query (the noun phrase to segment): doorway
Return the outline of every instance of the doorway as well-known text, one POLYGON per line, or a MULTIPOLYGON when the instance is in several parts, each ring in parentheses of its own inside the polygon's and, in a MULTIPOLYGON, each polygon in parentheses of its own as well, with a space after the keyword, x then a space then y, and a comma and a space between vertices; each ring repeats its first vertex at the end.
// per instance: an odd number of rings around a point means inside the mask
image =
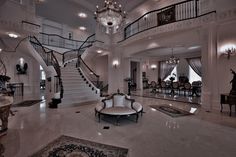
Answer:
POLYGON ((131 86, 131 91, 136 91, 137 89, 137 87, 138 89, 140 85, 139 81, 140 83, 140 66, 139 68, 140 63, 135 61, 131 61, 130 64, 130 70, 131 86))
POLYGON ((43 96, 45 95, 46 83, 46 74, 42 66, 40 64, 40 95, 43 96))

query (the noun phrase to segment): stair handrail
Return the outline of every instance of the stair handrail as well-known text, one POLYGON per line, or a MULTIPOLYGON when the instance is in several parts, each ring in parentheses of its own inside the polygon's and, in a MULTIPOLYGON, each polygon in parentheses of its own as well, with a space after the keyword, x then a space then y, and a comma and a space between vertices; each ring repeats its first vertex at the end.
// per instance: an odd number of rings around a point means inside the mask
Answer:
POLYGON ((199 14, 200 4, 199 0, 188 0, 180 2, 179 2, 162 8, 150 11, 144 14, 140 17, 135 20, 131 23, 127 25, 124 29, 124 39, 121 41, 123 41, 137 34, 142 32, 156 27, 161 26, 172 23, 180 21, 182 21, 197 18, 208 14, 215 13, 217 12, 215 11, 210 11, 201 15, 199 14), (189 7, 184 7, 180 8, 183 9, 181 13, 179 12, 183 17, 177 20, 176 17, 174 20, 166 21, 161 21, 165 23, 159 25, 158 20, 158 16, 165 16, 164 12, 167 11, 169 10, 167 9, 173 9, 174 17, 175 15, 176 16, 176 6, 180 7, 180 6, 184 4, 188 4, 189 2, 189 5, 184 5, 187 6, 191 6, 188 8, 189 7), (145 18, 149 15, 151 16, 152 13, 155 13, 155 18, 152 18, 157 21, 151 21, 151 22, 147 20, 149 18, 145 18), (193 9, 187 17, 187 13, 186 13, 192 6, 193 8, 193 9), (142 27, 146 26, 144 27, 146 28, 140 28, 140 24, 139 21, 146 24, 142 24, 142 27), (130 30, 131 33, 129 34, 128 34, 130 30), (136 27, 135 25, 137 25, 137 29, 136 27), (144 21, 140 21, 143 20, 144 18, 144 21), (132 29, 133 32, 131 32, 132 29), (133 26, 134 28, 131 27, 133 26))
MULTIPOLYGON (((79 54, 79 50, 83 48, 84 44, 87 43, 93 44, 96 40, 95 39, 95 34, 93 34, 88 37, 87 38, 84 42, 80 47, 78 50, 78 53, 77 55, 78 57, 83 54, 79 54), (92 37, 94 37, 94 40, 92 41, 87 41, 90 40, 92 37)), ((86 47, 87 47, 87 46, 86 45, 86 47)))
POLYGON ((95 87, 99 88, 100 83, 99 82, 100 76, 93 71, 84 61, 81 57, 81 54, 78 58, 77 65, 77 67, 80 67, 84 74, 88 76, 87 77, 90 81, 91 82, 93 83, 95 87))
MULTIPOLYGON (((40 47, 47 56, 49 53, 50 58, 49 56, 50 61, 46 60, 49 58, 44 58, 39 54, 43 59, 47 66, 52 65, 54 68, 57 74, 57 76, 55 76, 58 80, 58 81, 60 88, 60 98, 64 97, 63 96, 63 86, 61 78, 61 75, 60 66, 53 52, 55 51, 48 49, 43 46, 35 36, 30 36, 29 38, 31 43, 40 46, 40 47), (45 50, 47 49, 48 51, 45 50), (33 41, 34 40, 36 41, 33 41)), ((59 91, 57 85, 56 86, 56 92, 58 92, 59 91)))
POLYGON ((73 56, 70 58, 69 58, 71 61, 72 57, 73 59, 77 59, 81 50, 84 48, 92 46, 92 44, 96 41, 95 39, 92 41, 87 41, 93 37, 95 37, 95 34, 93 34, 88 37, 86 39, 80 46, 78 49, 74 49, 63 53, 63 63, 64 63, 69 60, 66 60, 66 56, 71 55, 73 56), (87 47, 82 47, 87 43, 88 43, 90 44, 85 46, 87 47), (74 58, 73 57, 74 56, 74 58))
POLYGON ((96 74, 84 61, 81 57, 81 55, 78 57, 79 61, 83 61, 82 62, 88 70, 92 73, 94 74, 92 75, 95 75, 98 79, 99 75, 96 74))
POLYGON ((45 60, 43 57, 44 56, 40 56, 43 58, 46 64, 49 66, 50 64, 51 63, 57 73, 58 76, 61 76, 59 63, 58 63, 57 59, 54 54, 53 51, 53 50, 45 48, 35 36, 33 36, 31 37, 30 38, 30 42, 36 44, 41 47, 41 48, 45 54, 49 54, 49 56, 51 57, 45 59, 48 59, 46 61, 45 60), (36 41, 37 42, 32 41, 32 38, 36 41), (51 60, 48 61, 48 60, 49 59, 51 60), (48 51, 45 50, 47 49, 48 51))

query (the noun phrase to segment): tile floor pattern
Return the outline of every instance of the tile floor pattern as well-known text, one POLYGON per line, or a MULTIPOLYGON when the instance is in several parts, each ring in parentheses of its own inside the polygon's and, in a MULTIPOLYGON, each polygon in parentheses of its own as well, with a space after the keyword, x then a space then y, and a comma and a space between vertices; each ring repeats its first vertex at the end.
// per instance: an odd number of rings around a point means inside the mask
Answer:
POLYGON ((1 137, 0 142, 5 148, 4 157, 23 157, 28 156, 37 151, 61 135, 65 135, 97 142, 129 149, 129 157, 217 157, 235 157, 236 153, 236 116, 229 117, 226 113, 220 114, 219 111, 208 113, 203 110, 197 105, 191 105, 184 103, 140 97, 135 97, 135 99, 143 104, 145 113, 138 123, 124 119, 120 121, 120 126, 102 120, 99 124, 97 119, 94 115, 94 108, 95 104, 86 105, 75 107, 52 109, 47 108, 45 101, 29 107, 25 107, 17 108, 18 111, 15 116, 9 118, 9 130, 6 136, 1 137), (197 108, 196 115, 174 118, 160 112, 152 110, 148 105, 159 105, 164 103, 169 103, 182 109, 189 110, 192 108, 197 108), (104 126, 110 126, 110 129, 103 129, 104 126), (78 113, 75 111, 81 111, 78 113))

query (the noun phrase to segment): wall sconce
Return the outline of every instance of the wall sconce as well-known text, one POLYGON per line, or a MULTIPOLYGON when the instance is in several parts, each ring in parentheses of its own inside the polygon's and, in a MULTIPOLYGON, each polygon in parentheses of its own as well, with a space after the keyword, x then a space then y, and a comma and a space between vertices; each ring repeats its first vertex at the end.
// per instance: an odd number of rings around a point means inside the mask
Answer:
POLYGON ((118 60, 114 60, 112 63, 113 67, 117 68, 118 64, 119 66, 119 61, 118 60))
POLYGON ((157 67, 157 65, 153 64, 151 66, 152 71, 153 69, 154 71, 157 67))
POLYGON ((20 58, 18 61, 18 65, 17 63, 16 66, 17 74, 26 74, 27 73, 28 65, 25 61, 24 58, 20 58))

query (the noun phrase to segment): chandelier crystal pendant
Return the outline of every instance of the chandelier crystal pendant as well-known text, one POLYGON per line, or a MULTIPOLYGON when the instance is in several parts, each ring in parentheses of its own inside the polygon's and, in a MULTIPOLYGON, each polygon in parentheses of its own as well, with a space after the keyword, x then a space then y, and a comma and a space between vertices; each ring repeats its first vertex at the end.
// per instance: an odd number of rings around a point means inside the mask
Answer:
POLYGON ((171 57, 167 60, 166 59, 166 64, 175 65, 177 65, 179 62, 179 58, 174 57, 173 52, 173 47, 172 49, 172 53, 171 57))
POLYGON ((95 18, 97 21, 97 22, 106 27, 106 33, 112 33, 110 34, 116 33, 123 21, 126 16, 126 12, 124 11, 122 11, 122 7, 121 4, 117 4, 117 2, 113 2, 113 0, 105 0, 104 2, 104 6, 103 8, 99 8, 99 6, 96 6, 97 9, 94 14, 95 14, 95 18))

